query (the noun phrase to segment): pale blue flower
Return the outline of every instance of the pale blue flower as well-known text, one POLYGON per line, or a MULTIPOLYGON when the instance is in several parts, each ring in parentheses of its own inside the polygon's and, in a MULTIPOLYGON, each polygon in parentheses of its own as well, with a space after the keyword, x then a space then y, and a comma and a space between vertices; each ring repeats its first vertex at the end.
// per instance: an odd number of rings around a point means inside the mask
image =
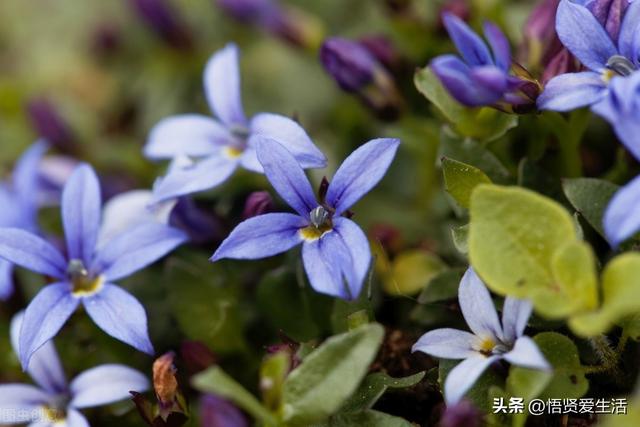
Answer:
POLYGON ((445 399, 448 405, 457 403, 467 392, 486 369, 495 362, 502 359, 514 365, 543 370, 551 370, 550 366, 532 339, 523 335, 528 320, 532 311, 531 302, 506 297, 500 322, 489 291, 470 267, 463 277, 459 287, 459 302, 462 313, 472 333, 449 328, 437 329, 426 333, 413 346, 412 351, 420 351, 439 358, 448 359, 464 359, 447 376, 444 387, 445 399))

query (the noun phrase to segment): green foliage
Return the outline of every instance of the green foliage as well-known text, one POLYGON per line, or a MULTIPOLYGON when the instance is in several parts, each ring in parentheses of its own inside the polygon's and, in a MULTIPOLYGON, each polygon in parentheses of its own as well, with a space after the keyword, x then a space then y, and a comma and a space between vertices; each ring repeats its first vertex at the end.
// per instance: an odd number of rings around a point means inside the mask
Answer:
POLYGON ((574 332, 583 336, 593 336, 608 331, 613 325, 629 316, 636 314, 640 311, 640 253, 626 253, 615 258, 606 265, 602 275, 602 306, 597 310, 571 318, 569 324, 574 332))
MULTIPOLYGON (((577 347, 569 338, 561 334, 554 332, 543 332, 535 336, 534 340, 542 353, 553 368, 551 379, 543 390, 538 395, 539 399, 560 398, 580 398, 586 393, 589 387, 589 383, 585 376, 584 367, 581 365, 577 347)), ((540 376, 536 379, 530 377, 528 381, 539 386, 545 381, 540 377, 544 374, 537 374, 540 376)))
POLYGON ((242 335, 243 321, 239 306, 239 292, 237 279, 219 265, 210 263, 204 258, 195 258, 187 260, 172 258, 167 267, 168 301, 174 315, 181 329, 189 339, 202 341, 208 345, 217 352, 224 353, 242 350, 246 344, 242 335), (207 300, 209 304, 200 304, 207 300))
MULTIPOLYGON (((469 240, 469 254, 472 265, 490 288, 499 294, 532 299, 537 310, 552 316, 554 308, 560 310, 565 303, 571 306, 573 297, 554 276, 553 260, 556 250, 576 240, 576 233, 572 219, 565 209, 553 201, 528 190, 514 187, 506 187, 484 184, 478 186, 471 196, 469 240)), ((585 258, 578 256, 581 261, 585 258)))
POLYGON ((609 201, 618 188, 617 186, 607 181, 591 178, 575 178, 563 180, 563 186, 564 194, 574 207, 600 235, 604 237, 602 221, 604 211, 609 201))
POLYGON ((370 410, 366 410, 361 412, 341 414, 332 417, 326 422, 309 426, 312 427, 351 427, 356 426, 379 427, 410 427, 413 425, 404 419, 386 414, 378 411, 370 410))
POLYGON ((517 115, 506 114, 494 109, 486 107, 480 108, 466 108, 452 98, 429 67, 417 71, 414 77, 414 83, 416 87, 437 109, 440 114, 446 119, 461 136, 473 138, 479 141, 491 141, 501 137, 509 130, 517 126, 518 120, 517 115))
POLYGON ((391 262, 390 267, 383 277, 383 288, 385 292, 391 295, 413 295, 419 292, 429 280, 443 270, 445 266, 438 256, 423 250, 408 250, 397 255, 391 262))
POLYGON ((479 169, 467 164, 451 159, 444 157, 442 160, 442 168, 444 177, 445 189, 456 201, 461 206, 467 209, 469 208, 471 195, 473 190, 477 185, 485 183, 491 183, 491 180, 479 169))
POLYGON ((341 408, 341 412, 354 412, 366 410, 371 408, 389 388, 395 389, 408 388, 418 384, 424 377, 426 373, 423 371, 416 374, 402 378, 394 378, 384 373, 379 372, 368 375, 362 382, 356 391, 341 408))
POLYGON ((367 371, 381 344, 384 333, 383 328, 376 324, 369 324, 340 335, 334 336, 326 340, 320 347, 305 358, 302 364, 291 373, 284 384, 283 403, 283 420, 290 425, 306 425, 324 420, 338 410, 357 388, 367 371))
POLYGON ((221 368, 214 366, 195 376, 192 380, 192 386, 198 390, 208 393, 214 393, 231 401, 244 410, 256 419, 268 426, 274 426, 278 425, 277 419, 250 393, 245 388, 224 372, 221 368))

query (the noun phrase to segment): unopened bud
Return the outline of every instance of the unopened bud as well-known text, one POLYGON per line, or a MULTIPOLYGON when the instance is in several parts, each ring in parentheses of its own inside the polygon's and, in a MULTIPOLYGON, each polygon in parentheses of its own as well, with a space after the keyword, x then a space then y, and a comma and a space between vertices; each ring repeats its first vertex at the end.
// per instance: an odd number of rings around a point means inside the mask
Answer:
POLYGON ((176 377, 176 369, 174 363, 175 354, 172 351, 156 359, 153 365, 153 384, 156 395, 160 403, 161 407, 168 408, 172 406, 176 402, 176 398, 178 391, 178 383, 176 377))
POLYGON ((191 33, 179 17, 177 13, 166 0, 130 0, 131 5, 141 19, 161 38, 168 44, 174 48, 187 50, 191 48, 193 43, 191 33))
POLYGON ((361 100, 366 105, 381 118, 387 120, 396 120, 403 106, 403 102, 392 77, 388 72, 369 51, 361 44, 355 41, 337 37, 326 39, 320 50, 320 59, 325 69, 342 89, 348 92, 356 94, 361 100))
POLYGON ((77 148, 74 136, 70 128, 54 105, 50 101, 45 98, 34 98, 28 102, 27 108, 27 112, 32 125, 39 135, 49 143, 61 151, 70 154, 76 154, 77 148))
POLYGON ((264 214, 273 211, 273 200, 270 194, 266 191, 257 191, 252 193, 247 197, 243 211, 242 216, 243 219, 247 219, 256 216, 264 214))

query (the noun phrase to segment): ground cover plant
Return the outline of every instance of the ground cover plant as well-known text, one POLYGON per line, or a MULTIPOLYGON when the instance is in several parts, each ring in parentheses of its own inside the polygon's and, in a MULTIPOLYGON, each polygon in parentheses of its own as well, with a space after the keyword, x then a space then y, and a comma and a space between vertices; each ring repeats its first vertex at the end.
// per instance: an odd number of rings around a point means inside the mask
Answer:
POLYGON ((640 426, 640 253, 640 0, 122 0, 107 2, 7 0, 0 3, 0 136, 3 177, 0 186, 0 425, 40 427, 127 426, 207 427, 596 426, 640 426))

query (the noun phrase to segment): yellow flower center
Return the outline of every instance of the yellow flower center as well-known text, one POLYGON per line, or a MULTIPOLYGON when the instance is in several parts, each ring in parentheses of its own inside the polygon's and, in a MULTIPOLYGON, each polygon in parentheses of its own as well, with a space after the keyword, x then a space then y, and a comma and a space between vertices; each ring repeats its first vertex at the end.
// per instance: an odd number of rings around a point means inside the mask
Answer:
POLYGON ((228 146, 223 149, 224 154, 229 158, 231 159, 235 159, 241 156, 243 152, 244 151, 240 149, 235 147, 228 146))
POLYGON ((483 354, 488 356, 488 355, 492 354, 493 351, 497 343, 491 338, 489 337, 484 337, 479 340, 479 341, 475 347, 475 350, 483 354))
POLYGON ((313 226, 309 226, 299 230, 300 236, 306 241, 310 242, 314 241, 318 239, 323 235, 331 230, 331 226, 325 226, 317 227, 313 226))
POLYGON ((64 423, 66 419, 66 415, 65 411, 55 407, 49 406, 43 406, 43 416, 46 421, 53 423, 60 423, 60 424, 64 423))

